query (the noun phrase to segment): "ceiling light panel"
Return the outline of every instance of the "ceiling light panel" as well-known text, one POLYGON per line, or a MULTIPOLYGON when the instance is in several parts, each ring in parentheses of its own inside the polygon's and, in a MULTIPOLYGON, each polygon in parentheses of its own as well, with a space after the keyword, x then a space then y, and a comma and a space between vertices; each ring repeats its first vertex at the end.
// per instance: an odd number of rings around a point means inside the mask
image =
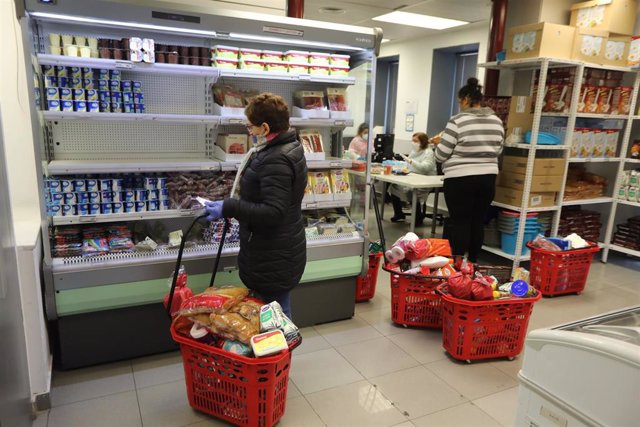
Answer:
POLYGON ((372 18, 375 21, 387 22, 402 25, 411 26, 430 29, 441 30, 461 26, 469 23, 467 21, 463 21, 432 16, 399 11, 395 11, 390 13, 372 18))

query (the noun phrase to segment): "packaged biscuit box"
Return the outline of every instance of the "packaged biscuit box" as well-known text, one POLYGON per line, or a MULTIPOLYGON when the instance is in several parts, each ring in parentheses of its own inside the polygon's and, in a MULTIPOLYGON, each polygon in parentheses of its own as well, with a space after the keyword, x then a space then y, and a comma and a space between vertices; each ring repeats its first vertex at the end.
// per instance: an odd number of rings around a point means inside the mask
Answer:
POLYGON ((331 188, 329 173, 325 171, 319 171, 317 172, 310 172, 308 175, 308 179, 311 184, 312 189, 315 196, 318 201, 320 196, 331 196, 332 193, 331 188))
POLYGON ((346 170, 330 170, 331 187, 333 194, 338 194, 349 193, 350 191, 349 179, 346 170))

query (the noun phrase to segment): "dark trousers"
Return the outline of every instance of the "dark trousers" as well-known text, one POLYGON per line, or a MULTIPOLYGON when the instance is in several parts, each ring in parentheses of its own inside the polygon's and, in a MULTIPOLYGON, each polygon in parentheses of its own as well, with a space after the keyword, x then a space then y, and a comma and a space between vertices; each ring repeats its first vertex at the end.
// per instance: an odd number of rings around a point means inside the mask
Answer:
POLYGON ((463 255, 467 252, 469 261, 476 262, 482 246, 484 237, 484 220, 495 194, 495 185, 496 175, 474 175, 463 177, 444 179, 444 194, 449 214, 449 218, 447 226, 447 233, 445 237, 449 239, 454 255, 463 255))
POLYGON ((391 194, 391 200, 393 207, 394 213, 394 217, 400 218, 404 216, 402 209, 402 202, 399 197, 395 196, 396 195, 391 194))

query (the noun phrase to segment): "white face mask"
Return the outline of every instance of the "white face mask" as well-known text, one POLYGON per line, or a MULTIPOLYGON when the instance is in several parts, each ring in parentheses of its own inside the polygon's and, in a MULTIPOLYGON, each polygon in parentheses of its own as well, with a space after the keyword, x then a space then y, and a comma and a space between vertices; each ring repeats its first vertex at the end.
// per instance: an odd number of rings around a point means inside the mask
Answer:
POLYGON ((368 135, 369 137, 368 133, 364 133, 362 136, 362 139, 367 140, 368 140, 368 135))
POLYGON ((413 142, 415 143, 412 143, 414 151, 419 151, 420 149, 420 145, 421 144, 413 142))

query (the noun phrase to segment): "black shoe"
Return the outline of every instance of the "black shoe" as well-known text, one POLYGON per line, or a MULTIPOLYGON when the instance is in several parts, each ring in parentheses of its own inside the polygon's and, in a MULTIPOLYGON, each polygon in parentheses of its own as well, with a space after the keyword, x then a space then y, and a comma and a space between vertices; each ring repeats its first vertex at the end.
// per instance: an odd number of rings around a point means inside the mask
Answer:
POLYGON ((390 219, 390 221, 395 223, 404 221, 406 217, 404 216, 406 215, 402 215, 400 216, 395 216, 390 219))

